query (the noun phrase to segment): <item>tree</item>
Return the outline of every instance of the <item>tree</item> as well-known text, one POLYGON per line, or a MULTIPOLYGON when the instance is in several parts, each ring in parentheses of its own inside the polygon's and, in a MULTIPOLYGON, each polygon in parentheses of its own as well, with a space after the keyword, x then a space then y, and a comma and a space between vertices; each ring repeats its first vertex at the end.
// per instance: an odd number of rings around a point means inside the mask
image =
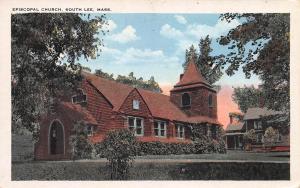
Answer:
POLYGON ((93 147, 92 143, 89 141, 88 136, 88 132, 87 125, 83 122, 80 121, 80 122, 75 123, 71 133, 70 139, 69 141, 72 149, 71 154, 72 152, 72 158, 73 160, 78 159, 88 159, 92 157, 92 153, 93 147))
POLYGON ((289 68, 290 44, 290 19, 289 14, 274 13, 262 14, 228 14, 230 13, 221 15, 221 19, 226 20, 229 22, 235 19, 240 19, 241 24, 228 32, 226 36, 222 36, 218 42, 222 45, 226 45, 230 51, 223 65, 228 64, 229 66, 226 72, 229 75, 233 75, 239 68, 241 66, 247 78, 250 78, 252 74, 257 74, 262 82, 261 88, 264 95, 266 108, 267 107, 274 110, 285 112, 285 120, 289 125, 290 101, 290 96, 289 92, 290 88, 289 84, 290 66, 289 68))
POLYGON ((265 146, 271 146, 275 144, 277 140, 279 132, 278 131, 278 130, 273 129, 271 126, 267 128, 264 134, 264 137, 263 142, 265 146))
POLYGON ((109 74, 104 72, 100 69, 96 69, 95 71, 95 75, 97 76, 111 80, 114 80, 113 75, 114 74, 109 74))
POLYGON ((223 61, 223 55, 215 56, 211 56, 212 49, 211 46, 211 40, 208 34, 205 38, 201 38, 199 44, 199 52, 200 50, 199 56, 196 52, 196 50, 193 45, 191 46, 189 50, 186 50, 186 59, 184 64, 183 65, 184 69, 186 69, 188 63, 190 58, 194 58, 194 60, 198 68, 198 69, 207 81, 211 84, 213 84, 219 80, 223 74, 221 70, 221 65, 223 61))
POLYGON ((242 87, 238 87, 234 88, 234 89, 232 97, 233 101, 238 104, 239 108, 242 112, 246 113, 246 112, 248 108, 259 107, 263 105, 263 94, 261 90, 262 89, 256 88, 253 85, 249 87, 246 86, 242 87))
POLYGON ((36 125, 41 114, 50 110, 51 104, 55 98, 59 98, 66 91, 70 91, 75 88, 78 82, 81 78, 80 74, 81 66, 76 61, 82 56, 86 58, 95 58, 100 46, 102 45, 102 41, 96 36, 99 32, 105 23, 105 16, 96 17, 92 19, 86 19, 86 15, 67 13, 49 14, 31 13, 29 14, 13 14, 11 18, 11 29, 12 37, 11 41, 12 47, 12 122, 13 126, 21 126, 33 132, 36 128, 35 123, 36 125))
POLYGON ((121 130, 116 130, 109 132, 103 142, 104 157, 109 161, 109 165, 111 169, 111 179, 124 180, 128 178, 130 165, 131 165, 134 159, 138 152, 138 144, 133 132, 127 129, 119 129, 121 130))
POLYGON ((159 93, 162 93, 162 91, 159 85, 155 80, 153 76, 151 76, 151 77, 148 81, 144 81, 142 77, 138 78, 138 79, 135 77, 133 72, 132 72, 127 76, 118 75, 118 78, 117 76, 116 81, 124 84, 131 85, 131 86, 144 89, 159 93))

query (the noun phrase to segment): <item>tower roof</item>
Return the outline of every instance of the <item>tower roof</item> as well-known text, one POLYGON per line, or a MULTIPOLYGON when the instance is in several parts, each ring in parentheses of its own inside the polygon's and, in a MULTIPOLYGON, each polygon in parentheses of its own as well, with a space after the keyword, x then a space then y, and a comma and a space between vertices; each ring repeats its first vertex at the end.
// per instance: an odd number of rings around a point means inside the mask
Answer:
POLYGON ((182 77, 178 83, 174 86, 175 88, 178 87, 190 85, 195 84, 204 84, 208 86, 211 86, 208 82, 202 75, 198 69, 194 61, 195 60, 190 60, 190 61, 187 66, 187 68, 184 73, 182 77))

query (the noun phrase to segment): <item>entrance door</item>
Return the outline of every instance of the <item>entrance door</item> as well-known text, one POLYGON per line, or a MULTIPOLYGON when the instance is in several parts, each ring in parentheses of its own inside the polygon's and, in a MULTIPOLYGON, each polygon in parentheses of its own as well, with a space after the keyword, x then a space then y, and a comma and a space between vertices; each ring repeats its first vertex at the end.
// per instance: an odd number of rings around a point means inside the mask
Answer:
POLYGON ((64 134, 63 125, 57 121, 54 121, 51 125, 50 129, 49 138, 50 150, 50 154, 64 154, 64 134))

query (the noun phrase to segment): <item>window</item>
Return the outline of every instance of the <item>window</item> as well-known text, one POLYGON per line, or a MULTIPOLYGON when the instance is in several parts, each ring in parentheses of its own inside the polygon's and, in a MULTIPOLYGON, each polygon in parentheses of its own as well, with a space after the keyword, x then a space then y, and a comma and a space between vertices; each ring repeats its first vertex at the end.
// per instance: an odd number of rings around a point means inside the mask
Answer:
POLYGON ((262 122, 260 121, 254 121, 254 129, 262 129, 262 122))
POLYGON ((280 133, 278 133, 277 136, 277 142, 282 142, 282 137, 280 133))
POLYGON ((84 94, 82 89, 78 89, 77 92, 77 94, 72 97, 72 103, 77 104, 82 103, 87 101, 87 97, 86 94, 84 94))
POLYGON ((154 124, 154 132, 155 136, 162 137, 166 137, 166 122, 160 121, 155 121, 154 124))
POLYGON ((182 96, 182 106, 190 106, 191 105, 191 101, 190 96, 188 93, 184 93, 182 96))
POLYGON ((184 136, 184 126, 182 125, 176 125, 176 137, 178 138, 182 138, 183 140, 184 136))
POLYGON ((258 129, 262 129, 262 121, 258 121, 257 126, 258 129))
POLYGON ((257 143, 261 143, 262 141, 263 136, 262 133, 258 133, 257 136, 257 143))
POLYGON ((139 108, 139 101, 137 100, 133 100, 133 109, 138 110, 139 108))
POLYGON ((130 130, 134 131, 135 135, 138 136, 143 136, 144 133, 143 120, 142 118, 132 117, 128 117, 128 125, 130 130))
POLYGON ((88 126, 87 127, 87 134, 88 136, 92 136, 94 131, 93 128, 94 127, 90 125, 88 126))
POLYGON ((209 107, 213 107, 213 98, 211 94, 210 94, 208 98, 208 105, 209 107))

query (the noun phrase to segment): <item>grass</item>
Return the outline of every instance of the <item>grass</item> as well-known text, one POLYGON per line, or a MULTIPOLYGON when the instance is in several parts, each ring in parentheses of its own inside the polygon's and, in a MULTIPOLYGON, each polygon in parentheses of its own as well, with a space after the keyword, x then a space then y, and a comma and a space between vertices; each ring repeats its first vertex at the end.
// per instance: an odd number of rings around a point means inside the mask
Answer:
MULTIPOLYGON (((129 180, 289 180, 290 176, 290 168, 289 163, 248 162, 195 162, 191 163, 179 162, 170 163, 156 162, 144 163, 140 162, 134 164, 130 171, 129 180)), ((58 162, 41 162, 19 163, 12 163, 12 180, 110 180, 110 172, 105 162, 93 162, 87 161, 83 162, 62 161, 58 162)))

